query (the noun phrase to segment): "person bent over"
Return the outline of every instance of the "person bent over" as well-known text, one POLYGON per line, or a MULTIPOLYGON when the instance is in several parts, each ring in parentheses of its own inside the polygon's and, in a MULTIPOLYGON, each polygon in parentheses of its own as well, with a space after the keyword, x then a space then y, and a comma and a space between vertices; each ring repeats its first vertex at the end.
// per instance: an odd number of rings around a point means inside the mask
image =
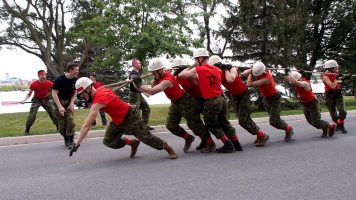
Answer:
POLYGON ((318 129, 322 129, 323 131, 322 135, 321 136, 322 138, 326 138, 327 136, 331 137, 333 136, 335 132, 336 126, 334 123, 329 123, 323 120, 321 120, 320 107, 319 102, 315 95, 312 91, 310 81, 304 78, 299 72, 293 71, 290 74, 285 77, 287 81, 288 81, 294 85, 295 85, 296 91, 300 99, 300 101, 303 106, 303 110, 305 117, 309 124, 313 126, 318 129))
POLYGON ((127 103, 123 101, 110 89, 103 87, 96 89, 93 87, 93 83, 88 77, 81 77, 76 84, 76 89, 78 93, 83 93, 85 98, 92 101, 90 111, 87 118, 80 131, 80 133, 70 153, 70 157, 77 150, 81 143, 88 133, 92 125, 92 123, 100 112, 101 111, 106 112, 112 119, 105 133, 103 141, 104 145, 110 148, 119 149, 127 145, 131 146, 131 153, 130 157, 133 158, 136 154, 140 141, 158 150, 166 150, 168 153, 171 159, 176 159, 177 155, 167 142, 154 135, 147 129, 146 124, 142 119, 137 108, 131 106, 127 103), (137 138, 131 140, 125 137, 122 137, 125 131, 129 132, 137 138))
POLYGON ((285 134, 284 141, 289 142, 294 134, 292 126, 287 124, 284 120, 282 120, 280 116, 281 108, 281 94, 277 91, 275 87, 275 83, 272 76, 269 71, 262 62, 256 62, 250 70, 245 73, 249 73, 247 81, 247 87, 257 87, 264 99, 265 105, 267 111, 270 116, 269 121, 270 125, 278 129, 285 130, 285 134))

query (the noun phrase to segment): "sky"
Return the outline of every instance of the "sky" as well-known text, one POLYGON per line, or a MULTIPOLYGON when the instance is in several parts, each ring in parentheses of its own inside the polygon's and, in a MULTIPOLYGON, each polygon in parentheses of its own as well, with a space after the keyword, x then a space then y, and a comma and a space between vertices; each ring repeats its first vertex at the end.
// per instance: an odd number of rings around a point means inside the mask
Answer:
POLYGON ((5 80, 6 78, 6 73, 9 73, 9 77, 13 77, 20 78, 24 80, 28 80, 37 79, 37 71, 42 69, 46 71, 46 68, 43 62, 37 57, 31 54, 29 54, 18 48, 13 50, 5 49, 7 48, 2 48, 0 51, 0 80, 5 80))

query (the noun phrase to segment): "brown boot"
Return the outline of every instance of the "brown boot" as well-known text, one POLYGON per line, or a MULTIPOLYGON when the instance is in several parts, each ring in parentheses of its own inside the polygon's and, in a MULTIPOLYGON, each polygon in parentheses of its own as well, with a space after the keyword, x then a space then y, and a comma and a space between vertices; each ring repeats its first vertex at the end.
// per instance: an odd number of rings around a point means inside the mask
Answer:
POLYGON ((174 150, 167 144, 164 149, 167 151, 170 157, 170 159, 177 159, 178 157, 174 150))
POLYGON ((329 128, 325 128, 327 129, 324 129, 322 134, 321 137, 322 138, 326 138, 328 134, 329 130, 329 128))
POLYGON ((334 134, 336 130, 336 124, 335 124, 331 122, 332 123, 329 123, 328 127, 327 131, 328 129, 327 133, 329 137, 332 137, 334 134))
POLYGON ((138 147, 140 143, 140 141, 136 139, 132 139, 131 147, 131 151, 130 158, 134 158, 137 152, 138 147))
POLYGON ((187 153, 191 147, 191 144, 194 142, 195 138, 194 136, 190 135, 189 136, 186 140, 185 138, 185 144, 183 150, 186 154, 187 153))
POLYGON ((265 145, 269 138, 269 135, 265 134, 264 133, 263 137, 256 139, 259 141, 256 143, 256 147, 263 147, 265 145))
POLYGON ((216 147, 215 143, 214 142, 210 142, 206 144, 205 147, 200 150, 201 153, 207 153, 215 151, 216 147))

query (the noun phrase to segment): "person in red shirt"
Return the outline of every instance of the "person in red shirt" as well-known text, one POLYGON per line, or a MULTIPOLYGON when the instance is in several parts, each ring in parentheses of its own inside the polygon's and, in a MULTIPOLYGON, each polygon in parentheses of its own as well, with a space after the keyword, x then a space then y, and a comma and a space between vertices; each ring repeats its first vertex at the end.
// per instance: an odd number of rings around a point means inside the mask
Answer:
POLYGON ((222 84, 227 90, 230 94, 233 107, 238 118, 240 126, 246 130, 253 135, 257 135, 257 140, 256 147, 263 147, 266 143, 269 138, 269 136, 262 131, 255 123, 251 118, 252 108, 252 102, 250 99, 250 94, 246 86, 241 79, 241 75, 237 67, 230 66, 222 63, 222 59, 216 55, 214 55, 209 58, 209 64, 214 65, 218 67, 223 70, 222 84))
MULTIPOLYGON (((97 81, 97 77, 95 73, 91 73, 89 77, 93 82, 93 86, 96 90, 97 89, 102 86, 104 85, 101 82, 97 81)), ((107 125, 107 121, 106 119, 105 112, 100 111, 100 115, 103 127, 105 129, 107 125)), ((94 120, 93 125, 94 127, 96 124, 96 120, 94 120)))
POLYGON ((344 121, 346 117, 347 113, 345 109, 344 103, 343 96, 341 92, 341 86, 340 82, 341 80, 346 77, 341 77, 339 74, 339 67, 338 63, 334 60, 329 60, 325 62, 324 66, 325 72, 322 76, 322 80, 325 86, 325 90, 326 106, 328 108, 330 115, 332 119, 337 125, 337 126, 336 130, 346 134, 348 132, 347 131, 344 126, 344 121))
MULTIPOLYGON (((213 142, 208 132, 200 118, 200 115, 190 95, 183 90, 179 85, 175 77, 167 70, 165 68, 163 60, 158 58, 150 61, 148 69, 153 75, 154 79, 152 86, 144 85, 140 84, 139 79, 135 78, 133 79, 136 87, 141 91, 145 92, 151 95, 153 95, 162 91, 166 94, 167 98, 171 100, 171 107, 170 105, 166 126, 168 130, 176 136, 184 138, 185 142, 183 149, 184 152, 188 152, 195 138, 195 137, 187 133, 187 131, 179 125, 183 116, 186 119, 188 127, 192 130, 194 134, 200 137, 203 143, 206 142, 213 142)), ((202 151, 203 154, 208 152, 202 151)))
POLYGON ((78 94, 82 93, 87 94, 84 97, 91 101, 91 108, 85 122, 82 126, 78 137, 69 154, 71 156, 78 148, 83 140, 87 135, 91 127, 94 120, 101 111, 105 112, 110 115, 112 120, 106 130, 103 142, 108 148, 119 149, 127 145, 131 146, 131 152, 130 157, 134 158, 136 154, 140 141, 158 150, 166 150, 168 153, 171 159, 176 159, 177 155, 167 142, 152 134, 150 132, 147 128, 145 122, 143 121, 138 109, 121 100, 111 89, 105 87, 101 87, 97 89, 93 86, 93 82, 87 77, 82 77, 76 82, 75 87, 78 94), (130 139, 122 136, 127 131, 138 139, 130 139))
POLYGON ((27 99, 31 97, 31 96, 34 91, 34 95, 31 101, 32 102, 29 115, 26 122, 26 126, 25 130, 24 135, 29 135, 30 129, 33 124, 34 124, 39 107, 41 106, 45 109, 53 123, 57 128, 58 130, 57 120, 54 114, 54 110, 50 102, 49 101, 48 94, 50 90, 51 90, 53 86, 53 82, 50 81, 46 79, 46 72, 43 70, 39 70, 37 74, 39 79, 31 83, 29 92, 27 93, 25 97, 25 98, 20 102, 24 104, 27 99))
POLYGON ((280 116, 281 108, 281 94, 277 91, 275 87, 275 83, 272 76, 269 71, 262 62, 257 62, 253 65, 252 69, 246 70, 246 73, 249 73, 246 86, 251 87, 257 87, 264 99, 266 109, 270 116, 270 120, 269 121, 272 126, 278 129, 285 130, 285 136, 284 141, 289 142, 294 133, 292 126, 287 124, 284 120, 282 120, 280 116))
POLYGON ((311 86, 310 81, 303 77, 302 76, 299 72, 293 71, 284 78, 295 86, 297 95, 299 96, 301 104, 303 105, 303 110, 305 117, 309 124, 313 126, 318 129, 322 129, 323 131, 322 135, 321 136, 322 138, 326 138, 327 136, 331 137, 333 136, 335 132, 336 126, 334 123, 329 123, 321 119, 320 108, 319 102, 312 90, 311 86))
MULTIPOLYGON (((193 51, 193 56, 195 61, 196 67, 192 68, 187 68, 182 71, 178 76, 179 78, 188 79, 193 78, 197 80, 201 92, 204 99, 204 106, 203 115, 205 124, 209 131, 214 134, 216 138, 222 141, 225 145, 215 150, 219 153, 231 153, 235 151, 242 151, 242 148, 240 144, 235 130, 230 123, 227 118, 228 106, 227 102, 222 95, 221 80, 222 75, 222 71, 218 68, 214 66, 208 64, 209 53, 205 48, 200 48, 193 51)), ((209 148, 208 143, 205 148, 209 148)))

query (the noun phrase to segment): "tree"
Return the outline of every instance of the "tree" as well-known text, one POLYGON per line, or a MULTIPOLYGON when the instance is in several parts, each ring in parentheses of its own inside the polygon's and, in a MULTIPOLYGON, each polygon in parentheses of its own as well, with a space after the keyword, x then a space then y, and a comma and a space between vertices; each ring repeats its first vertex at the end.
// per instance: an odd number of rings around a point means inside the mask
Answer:
POLYGON ((65 40, 66 26, 65 24, 67 15, 69 11, 65 9, 64 0, 51 0, 33 1, 35 0, 19 1, 14 0, 11 4, 8 0, 2 0, 2 4, 0 8, 0 14, 1 20, 7 22, 7 27, 0 33, 0 46, 7 45, 11 47, 16 47, 20 48, 24 51, 40 58, 47 67, 50 74, 56 76, 63 73, 66 60, 64 58, 63 52, 67 45, 65 40))

